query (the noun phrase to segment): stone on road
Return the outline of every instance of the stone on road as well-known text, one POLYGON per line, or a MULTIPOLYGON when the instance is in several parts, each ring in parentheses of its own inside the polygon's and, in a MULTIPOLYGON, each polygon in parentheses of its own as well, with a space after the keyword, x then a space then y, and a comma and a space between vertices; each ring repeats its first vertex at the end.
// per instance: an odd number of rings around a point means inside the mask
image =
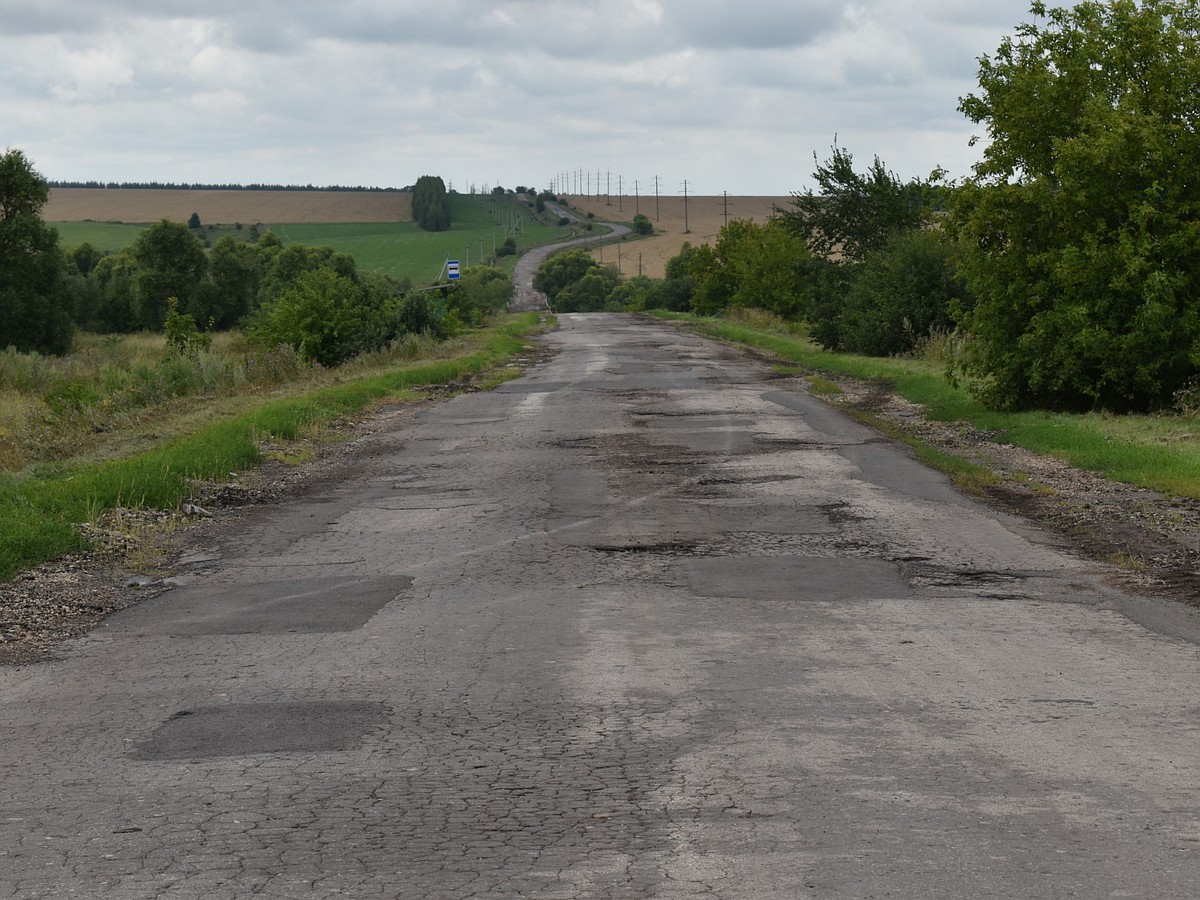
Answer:
POLYGON ((1143 628, 1121 612, 1149 602, 1115 593, 1101 568, 1080 561, 1043 534, 969 502, 891 443, 810 399, 797 384, 710 342, 628 316, 567 316, 547 341, 560 351, 551 361, 492 392, 461 396, 360 442, 339 473, 298 499, 208 532, 180 586, 118 614, 45 665, 0 671, 3 801, 0 817, 0 897, 227 898, 250 897, 1192 897, 1200 876, 1200 656, 1189 641, 1143 628))

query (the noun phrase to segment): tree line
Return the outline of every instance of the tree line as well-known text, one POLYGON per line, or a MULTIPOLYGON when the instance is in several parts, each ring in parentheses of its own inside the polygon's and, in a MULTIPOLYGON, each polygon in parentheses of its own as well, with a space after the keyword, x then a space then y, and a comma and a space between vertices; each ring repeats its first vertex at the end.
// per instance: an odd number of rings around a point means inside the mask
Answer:
POLYGON ((878 355, 904 354, 934 334, 952 334, 956 349, 950 371, 993 408, 1136 411, 1169 408, 1176 397, 1200 390, 1200 181, 1194 172, 1200 155, 1200 8, 1196 0, 1088 0, 1068 9, 1030 5, 1037 22, 1023 24, 979 63, 978 90, 960 99, 959 111, 985 130, 987 143, 970 179, 948 183, 942 172, 904 181, 877 158, 862 172, 835 139, 829 158, 814 161, 817 189, 798 193, 766 223, 731 220, 712 245, 687 246, 669 263, 664 282, 622 282, 582 253, 565 254, 546 263, 538 279, 559 310, 665 307, 709 314, 752 305, 807 324, 812 338, 831 349, 878 355))
POLYGON ((164 220, 143 230, 130 248, 107 255, 88 244, 68 249, 59 248, 57 231, 43 222, 40 214, 48 198, 48 185, 21 151, 10 148, 0 160, 0 347, 58 355, 69 351, 75 328, 101 333, 166 332, 172 344, 183 349, 203 346, 202 333, 241 327, 250 343, 269 347, 284 343, 322 365, 334 365, 412 333, 428 333, 439 338, 478 324, 507 305, 513 290, 510 277, 489 267, 473 267, 441 295, 414 290, 410 282, 359 270, 352 256, 327 248, 283 243, 270 231, 251 243, 224 236, 208 250, 188 225, 164 220))

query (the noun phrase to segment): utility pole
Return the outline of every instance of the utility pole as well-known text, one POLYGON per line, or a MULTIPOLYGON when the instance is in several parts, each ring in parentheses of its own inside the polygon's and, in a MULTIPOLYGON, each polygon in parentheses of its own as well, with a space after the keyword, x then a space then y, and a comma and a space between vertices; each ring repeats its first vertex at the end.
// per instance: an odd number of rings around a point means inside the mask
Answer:
POLYGON ((688 181, 684 179, 683 186, 684 209, 685 229, 684 234, 690 234, 690 229, 688 225, 688 181))
POLYGON ((723 224, 727 226, 728 222, 728 192, 723 190, 724 206, 724 222, 723 224))
POLYGON ((655 186, 656 212, 656 221, 661 221, 660 212, 660 193, 659 188, 660 176, 656 175, 654 176, 655 186))
POLYGON ((618 207, 619 211, 623 211, 623 178, 620 174, 618 177, 618 207))
POLYGON ((606 185, 605 189, 606 201, 606 205, 611 206, 611 170, 606 170, 606 185))
POLYGON ((640 214, 639 182, 635 178, 634 182, 635 192, 635 214, 640 214))

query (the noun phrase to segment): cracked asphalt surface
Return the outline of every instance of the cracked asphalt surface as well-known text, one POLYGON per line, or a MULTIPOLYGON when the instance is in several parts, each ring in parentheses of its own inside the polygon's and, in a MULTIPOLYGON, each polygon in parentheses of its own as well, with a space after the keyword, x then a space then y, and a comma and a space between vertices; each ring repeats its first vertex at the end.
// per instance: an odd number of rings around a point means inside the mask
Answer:
POLYGON ((306 495, 211 533, 182 560, 178 587, 119 613, 46 664, 0 671, 3 801, 0 805, 0 897, 589 897, 735 898, 1194 897, 1200 870, 1200 661, 1190 614, 1112 589, 1105 570, 1073 556, 1046 534, 968 501, 898 447, 809 398, 797 384, 716 344, 629 316, 562 316, 553 359, 494 391, 460 396, 359 442, 338 473, 306 495))

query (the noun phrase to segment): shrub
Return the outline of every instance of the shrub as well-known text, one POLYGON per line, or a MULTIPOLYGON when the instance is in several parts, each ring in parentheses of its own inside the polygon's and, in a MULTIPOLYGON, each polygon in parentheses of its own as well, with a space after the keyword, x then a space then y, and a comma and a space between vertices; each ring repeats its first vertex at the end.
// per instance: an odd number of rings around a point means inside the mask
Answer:
POLYGON ((841 349, 874 357, 912 352, 919 341, 933 333, 949 331, 953 326, 952 310, 969 305, 967 291, 956 281, 955 249, 939 230, 920 230, 893 235, 881 250, 869 254, 861 267, 857 270, 846 294, 839 333, 841 349))

